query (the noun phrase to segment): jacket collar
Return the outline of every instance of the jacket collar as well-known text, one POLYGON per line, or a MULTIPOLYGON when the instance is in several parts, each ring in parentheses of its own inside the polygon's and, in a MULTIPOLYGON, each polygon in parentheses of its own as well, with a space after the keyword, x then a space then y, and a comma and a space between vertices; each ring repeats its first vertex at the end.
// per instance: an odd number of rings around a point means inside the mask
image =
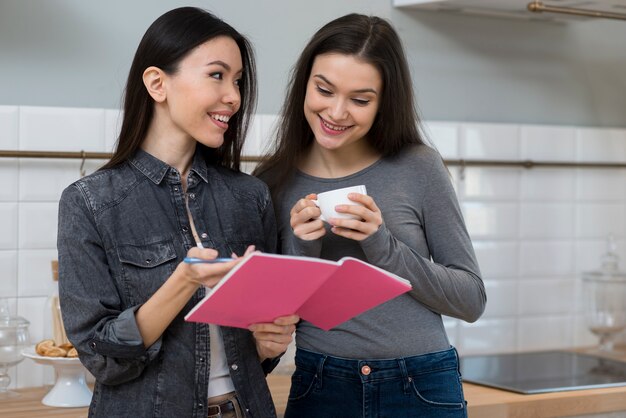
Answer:
MULTIPOLYGON (((175 170, 175 169, 142 149, 138 149, 134 155, 128 160, 133 166, 153 182, 156 184, 160 184, 167 174, 169 170, 175 170)), ((197 174, 204 182, 208 182, 208 170, 206 162, 202 155, 199 147, 197 147, 193 158, 191 170, 197 174)))

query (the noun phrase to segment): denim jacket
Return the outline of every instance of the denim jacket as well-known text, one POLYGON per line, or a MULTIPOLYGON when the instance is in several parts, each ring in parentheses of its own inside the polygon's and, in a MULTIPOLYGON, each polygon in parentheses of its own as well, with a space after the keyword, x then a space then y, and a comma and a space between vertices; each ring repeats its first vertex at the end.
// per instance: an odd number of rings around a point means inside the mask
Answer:
MULTIPOLYGON (((96 379, 89 415, 93 417, 207 417, 207 395, 210 367, 210 345, 208 324, 184 322, 184 316, 204 295, 204 288, 199 289, 157 342, 145 349, 133 314, 169 277, 195 242, 190 227, 179 172, 141 149, 128 161, 112 169, 100 170, 70 185, 62 194, 59 207, 58 249, 59 253, 59 290, 64 323, 69 339, 77 348, 81 361, 96 379)), ((204 247, 217 249, 220 257, 228 257, 234 252, 241 255, 248 245, 254 244, 259 251, 274 252, 276 247, 276 225, 269 192, 262 182, 250 176, 209 164, 196 151, 188 179, 188 202, 195 226, 204 247)), ((274 364, 260 364, 252 335, 248 330, 222 327, 224 346, 232 380, 247 417, 275 417, 276 413, 264 376, 274 364)))

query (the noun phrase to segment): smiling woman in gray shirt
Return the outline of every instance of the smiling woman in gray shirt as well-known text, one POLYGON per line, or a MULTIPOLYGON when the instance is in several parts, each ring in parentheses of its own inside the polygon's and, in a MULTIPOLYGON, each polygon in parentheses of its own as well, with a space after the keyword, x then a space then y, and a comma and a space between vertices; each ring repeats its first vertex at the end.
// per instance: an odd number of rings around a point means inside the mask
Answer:
POLYGON ((412 286, 411 291, 360 315, 327 333, 304 320, 299 324, 296 335, 298 347, 339 357, 372 359, 403 357, 447 349, 450 345, 445 332, 441 315, 456 317, 472 323, 481 315, 484 307, 484 291, 479 270, 448 173, 436 151, 423 145, 409 147, 398 155, 381 159, 360 171, 350 175, 336 178, 317 177, 298 171, 276 206, 282 252, 334 260, 347 256, 359 258, 409 280, 412 286), (318 240, 302 240, 291 231, 290 212, 294 203, 311 192, 317 193, 363 183, 383 215, 383 222, 375 233, 360 241, 351 240, 330 232, 330 226, 325 224, 326 234, 318 240))
POLYGON ((426 145, 420 135, 412 98, 410 74, 399 38, 393 28, 381 18, 353 14, 336 19, 319 30, 308 43, 295 66, 279 126, 276 151, 255 171, 271 188, 277 215, 281 252, 334 260, 351 255, 410 280, 413 289, 326 332, 303 320, 296 329, 296 363, 285 418, 342 417, 466 417, 456 350, 450 346, 443 324, 442 314, 473 322, 482 314, 486 301, 485 290, 472 247, 448 173, 438 153, 426 145), (366 185, 367 195, 354 193, 348 197, 356 204, 337 206, 336 211, 356 215, 356 219, 329 219, 327 224, 319 219, 320 210, 313 202, 317 193, 360 184, 366 185))

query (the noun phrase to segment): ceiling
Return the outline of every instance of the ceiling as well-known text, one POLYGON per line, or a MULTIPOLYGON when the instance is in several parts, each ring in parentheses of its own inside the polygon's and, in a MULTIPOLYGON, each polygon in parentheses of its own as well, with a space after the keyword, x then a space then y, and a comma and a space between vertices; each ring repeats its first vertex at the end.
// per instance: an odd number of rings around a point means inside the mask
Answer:
MULTIPOLYGON (((488 15, 489 16, 533 20, 556 21, 575 21, 588 20, 593 18, 545 12, 539 13, 530 12, 527 7, 533 0, 392 0, 395 7, 468 14, 488 15)), ((626 0, 542 0, 543 4, 551 6, 574 8, 622 14, 626 14, 626 0)))

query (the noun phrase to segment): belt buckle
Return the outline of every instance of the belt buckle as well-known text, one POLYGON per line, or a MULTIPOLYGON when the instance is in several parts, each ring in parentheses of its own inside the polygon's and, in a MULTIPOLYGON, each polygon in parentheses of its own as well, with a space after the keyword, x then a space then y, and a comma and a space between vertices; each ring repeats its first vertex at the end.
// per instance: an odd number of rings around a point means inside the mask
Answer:
POLYGON ((220 405, 213 405, 208 407, 209 409, 208 417, 221 418, 223 417, 220 405), (216 407, 217 411, 216 413, 211 413, 211 409, 216 407))

